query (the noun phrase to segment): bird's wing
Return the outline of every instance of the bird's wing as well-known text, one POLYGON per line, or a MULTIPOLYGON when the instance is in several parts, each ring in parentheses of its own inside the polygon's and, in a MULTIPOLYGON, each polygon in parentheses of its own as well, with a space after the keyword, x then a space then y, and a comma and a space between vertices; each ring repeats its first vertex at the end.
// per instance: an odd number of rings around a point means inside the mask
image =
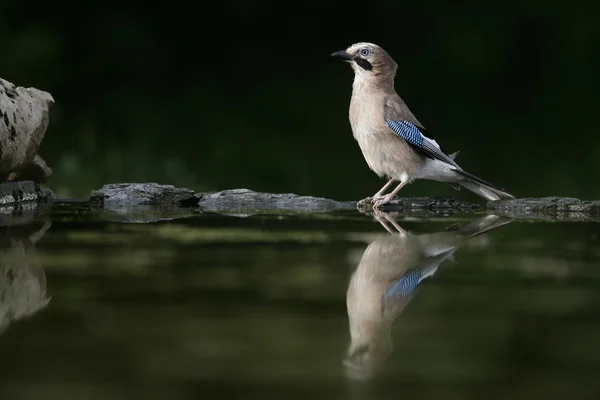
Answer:
POLYGON ((430 158, 439 160, 451 165, 459 169, 461 168, 453 161, 457 153, 448 156, 436 141, 427 137, 423 134, 426 130, 423 125, 419 122, 402 99, 396 93, 386 96, 384 104, 384 117, 388 125, 392 131, 403 139, 417 150, 430 158))
POLYGON ((423 135, 420 129, 414 124, 406 120, 402 120, 386 119, 386 122, 392 131, 395 133, 416 149, 426 154, 428 157, 442 161, 455 167, 460 169, 460 167, 454 162, 452 158, 444 153, 436 141, 423 135))
POLYGON ((414 124, 405 120, 398 120, 386 119, 385 121, 393 132, 399 136, 416 149, 424 153, 431 158, 442 161, 455 167, 460 168, 454 160, 444 153, 436 141, 422 134, 418 127, 414 124))

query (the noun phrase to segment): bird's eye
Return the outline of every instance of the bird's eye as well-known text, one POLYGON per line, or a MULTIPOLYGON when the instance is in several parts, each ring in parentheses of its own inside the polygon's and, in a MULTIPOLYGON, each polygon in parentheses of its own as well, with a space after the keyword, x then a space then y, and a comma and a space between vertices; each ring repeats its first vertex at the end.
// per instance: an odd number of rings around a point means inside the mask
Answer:
POLYGON ((365 48, 360 51, 361 56, 368 56, 370 52, 369 49, 365 48))

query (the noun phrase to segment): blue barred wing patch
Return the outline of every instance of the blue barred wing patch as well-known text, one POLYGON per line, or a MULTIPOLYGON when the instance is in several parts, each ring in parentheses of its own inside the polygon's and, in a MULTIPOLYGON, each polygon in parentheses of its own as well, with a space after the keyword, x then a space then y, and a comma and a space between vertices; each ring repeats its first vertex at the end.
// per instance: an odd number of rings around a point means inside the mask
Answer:
POLYGON ((451 165, 459 169, 461 168, 454 162, 452 158, 447 155, 443 152, 435 141, 424 136, 417 126, 406 120, 392 120, 386 119, 386 122, 391 130, 411 145, 423 152, 430 158, 439 160, 451 165))
POLYGON ((386 120, 389 126, 394 132, 405 140, 409 143, 420 148, 422 148, 424 144, 424 140, 423 136, 417 127, 413 124, 407 121, 403 120, 398 121, 396 120, 386 120))

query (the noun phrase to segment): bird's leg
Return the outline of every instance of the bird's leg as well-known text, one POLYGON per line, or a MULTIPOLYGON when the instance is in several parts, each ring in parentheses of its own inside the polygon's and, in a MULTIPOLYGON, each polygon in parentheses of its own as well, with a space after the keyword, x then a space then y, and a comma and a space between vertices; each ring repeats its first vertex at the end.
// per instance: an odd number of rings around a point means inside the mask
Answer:
POLYGON ((360 201, 359 201, 358 205, 361 206, 367 203, 377 200, 381 199, 383 197, 383 193, 391 186, 394 181, 394 179, 390 179, 373 197, 368 197, 360 201))
POLYGON ((408 183, 408 181, 402 181, 404 182, 400 182, 394 190, 382 198, 375 201, 373 207, 376 211, 382 205, 389 203, 392 199, 398 192, 400 189, 408 183))
POLYGON ((406 231, 398 225, 394 218, 393 218, 387 213, 376 210, 373 215, 378 222, 391 234, 400 233, 398 234, 405 235, 406 231), (390 229, 386 223, 386 221, 390 223, 397 231, 390 229))
POLYGON ((389 188, 394 181, 394 179, 390 179, 372 198, 375 199, 382 197, 383 193, 389 188))

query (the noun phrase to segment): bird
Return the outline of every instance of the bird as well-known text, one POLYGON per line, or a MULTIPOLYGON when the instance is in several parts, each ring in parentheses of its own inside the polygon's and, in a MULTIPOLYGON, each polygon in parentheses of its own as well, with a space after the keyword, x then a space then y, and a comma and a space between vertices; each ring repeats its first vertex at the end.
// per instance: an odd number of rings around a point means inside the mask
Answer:
MULTIPOLYGON (((512 222, 511 218, 490 214, 452 230, 425 234, 415 234, 405 231, 397 225, 398 232, 377 235, 367 246, 351 276, 346 293, 346 299, 350 336, 350 343, 342 361, 348 378, 363 380, 371 378, 393 351, 392 324, 423 286, 434 277, 441 264, 448 260, 453 260, 453 254, 470 239, 512 222)), ((381 212, 390 223, 393 219, 389 214, 381 212)), ((389 230, 381 220, 385 228, 389 230)))
POLYGON ((380 177, 387 177, 387 183, 373 196, 362 200, 361 202, 371 202, 374 209, 390 202, 403 187, 419 179, 433 180, 446 183, 458 190, 463 187, 490 201, 506 199, 515 199, 512 195, 501 190, 480 178, 462 169, 455 161, 456 153, 448 155, 436 141, 430 137, 424 126, 414 115, 403 100, 396 92, 394 86, 398 63, 381 47, 370 42, 358 42, 344 50, 333 52, 331 56, 350 63, 354 72, 354 79, 349 111, 349 118, 353 134, 370 169, 380 177), (391 192, 385 194, 395 181, 400 182, 391 192))

